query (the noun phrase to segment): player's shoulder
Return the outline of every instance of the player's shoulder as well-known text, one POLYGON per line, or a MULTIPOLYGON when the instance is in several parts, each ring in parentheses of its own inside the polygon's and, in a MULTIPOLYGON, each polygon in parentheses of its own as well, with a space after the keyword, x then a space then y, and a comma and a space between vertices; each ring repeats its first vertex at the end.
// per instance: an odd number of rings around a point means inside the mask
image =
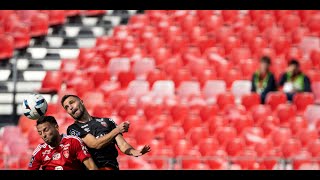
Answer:
POLYGON ((105 121, 106 122, 110 122, 114 123, 113 119, 108 117, 91 117, 96 121, 101 122, 105 121))
POLYGON ((67 141, 77 141, 82 142, 82 140, 78 137, 76 136, 63 134, 63 139, 65 139, 67 141))
POLYGON ((32 154, 34 156, 40 152, 44 151, 44 150, 48 149, 48 145, 46 143, 42 143, 38 145, 34 150, 32 154))

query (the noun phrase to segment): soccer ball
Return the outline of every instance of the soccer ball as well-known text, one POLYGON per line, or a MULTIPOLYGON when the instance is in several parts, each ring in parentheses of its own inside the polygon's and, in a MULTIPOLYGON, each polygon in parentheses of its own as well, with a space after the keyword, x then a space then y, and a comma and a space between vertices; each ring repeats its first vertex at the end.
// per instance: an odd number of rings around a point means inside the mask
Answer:
POLYGON ((30 119, 35 120, 46 114, 47 109, 48 105, 47 106, 47 102, 42 95, 36 94, 32 94, 23 100, 22 107, 24 115, 30 119))

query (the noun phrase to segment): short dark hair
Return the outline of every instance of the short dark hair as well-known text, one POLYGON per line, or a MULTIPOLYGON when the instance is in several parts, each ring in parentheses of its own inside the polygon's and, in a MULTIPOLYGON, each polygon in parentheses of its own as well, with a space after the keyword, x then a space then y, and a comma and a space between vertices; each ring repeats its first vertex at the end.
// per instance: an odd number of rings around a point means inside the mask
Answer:
POLYGON ((48 122, 53 125, 58 125, 58 124, 56 120, 53 116, 41 116, 37 121, 36 125, 39 126, 37 125, 42 124, 48 122))
POLYGON ((79 99, 80 101, 80 98, 76 95, 70 94, 66 94, 68 95, 64 95, 61 100, 61 104, 63 108, 64 107, 63 104, 65 100, 69 97, 75 97, 79 99))
POLYGON ((271 65, 271 61, 270 57, 266 56, 262 56, 260 60, 261 63, 265 63, 269 65, 271 65))
POLYGON ((300 65, 300 63, 295 59, 291 59, 288 64, 288 66, 293 65, 297 66, 298 68, 300 65))

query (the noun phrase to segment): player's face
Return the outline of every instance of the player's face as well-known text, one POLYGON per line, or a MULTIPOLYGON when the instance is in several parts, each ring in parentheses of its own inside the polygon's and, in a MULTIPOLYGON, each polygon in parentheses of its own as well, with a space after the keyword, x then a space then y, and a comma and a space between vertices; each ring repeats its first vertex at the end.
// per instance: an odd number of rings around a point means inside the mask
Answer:
POLYGON ((84 113, 84 109, 85 109, 83 104, 82 104, 81 100, 75 97, 71 96, 65 100, 63 104, 64 108, 70 116, 71 116, 75 119, 78 120, 82 117, 84 113))
POLYGON ((59 135, 58 126, 56 125, 54 125, 48 122, 47 122, 37 125, 37 130, 39 135, 40 135, 44 142, 50 145, 55 144, 55 143, 57 140, 59 135))

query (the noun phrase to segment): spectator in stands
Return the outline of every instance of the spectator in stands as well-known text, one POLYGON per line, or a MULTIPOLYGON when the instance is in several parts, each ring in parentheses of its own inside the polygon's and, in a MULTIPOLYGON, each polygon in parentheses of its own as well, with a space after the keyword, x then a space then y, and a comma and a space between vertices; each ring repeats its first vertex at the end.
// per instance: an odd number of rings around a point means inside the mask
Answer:
POLYGON ((264 103, 267 95, 270 91, 276 91, 277 89, 276 82, 274 76, 270 71, 269 68, 271 64, 271 61, 269 57, 265 56, 263 56, 260 60, 260 66, 259 70, 254 73, 252 77, 252 82, 251 91, 259 94, 261 98, 261 103, 264 103))
POLYGON ((285 92, 289 101, 292 101, 293 99, 294 94, 300 92, 311 92, 311 85, 310 80, 300 69, 300 65, 298 61, 294 59, 292 59, 288 64, 287 72, 283 73, 280 79, 280 81, 279 86, 282 87, 282 91, 285 92))
POLYGON ((78 96, 74 95, 64 95, 61 100, 61 104, 66 111, 75 121, 74 123, 69 126, 67 130, 67 134, 77 136, 81 138, 88 147, 90 153, 91 153, 94 160, 100 170, 118 170, 119 168, 118 162, 117 160, 118 152, 115 146, 117 145, 121 152, 127 155, 134 156, 136 157, 141 156, 150 151, 150 146, 146 145, 139 150, 134 148, 123 138, 122 133, 128 132, 129 126, 129 122, 123 122, 117 126, 114 121, 110 118, 104 118, 92 117, 88 112, 82 100, 78 96))

